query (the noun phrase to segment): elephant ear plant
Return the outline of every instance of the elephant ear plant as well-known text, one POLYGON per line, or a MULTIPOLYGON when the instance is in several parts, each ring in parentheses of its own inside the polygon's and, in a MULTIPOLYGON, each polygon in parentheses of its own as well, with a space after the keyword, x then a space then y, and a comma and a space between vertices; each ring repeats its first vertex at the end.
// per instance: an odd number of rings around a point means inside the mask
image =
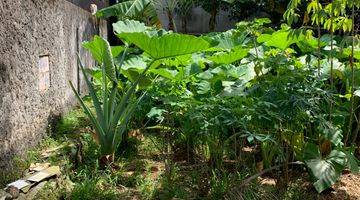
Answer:
POLYGON ((95 89, 95 85, 89 78, 79 58, 80 67, 89 91, 89 95, 94 106, 95 114, 93 112, 90 108, 82 99, 70 81, 70 85, 84 111, 90 120, 95 131, 95 139, 98 143, 100 147, 100 151, 101 155, 100 160, 100 164, 108 164, 114 162, 114 154, 116 149, 121 142, 122 136, 131 117, 134 109, 142 97, 139 97, 135 102, 130 100, 134 94, 138 83, 142 76, 139 76, 137 80, 132 83, 127 91, 119 89, 117 77, 122 64, 121 61, 119 68, 115 67, 113 58, 121 53, 123 49, 122 47, 110 47, 109 43, 103 38, 96 36, 93 41, 84 43, 83 46, 91 52, 94 58, 99 64, 101 66, 102 78, 102 85, 99 91, 95 89))
POLYGON ((80 61, 81 70, 85 79, 93 105, 95 109, 95 115, 92 111, 84 102, 71 83, 70 84, 83 109, 91 121, 96 133, 96 139, 99 143, 101 154, 100 161, 110 163, 114 160, 114 154, 116 149, 121 142, 122 136, 137 104, 142 98, 142 96, 138 97, 136 101, 130 101, 134 94, 139 83, 144 77, 146 72, 159 66, 162 60, 179 56, 200 52, 212 47, 210 43, 202 38, 188 35, 168 33, 160 34, 152 29, 139 22, 130 20, 126 20, 113 24, 115 32, 119 38, 125 43, 134 45, 146 54, 150 60, 139 76, 134 80, 129 87, 122 86, 120 91, 118 86, 122 83, 118 77, 121 72, 127 70, 121 69, 125 56, 124 52, 119 66, 115 66, 113 58, 118 56, 124 49, 123 47, 110 47, 109 43, 103 38, 96 36, 93 41, 84 43, 84 47, 89 50, 94 58, 101 65, 102 79, 102 84, 100 92, 95 89, 94 83, 90 81, 80 61))

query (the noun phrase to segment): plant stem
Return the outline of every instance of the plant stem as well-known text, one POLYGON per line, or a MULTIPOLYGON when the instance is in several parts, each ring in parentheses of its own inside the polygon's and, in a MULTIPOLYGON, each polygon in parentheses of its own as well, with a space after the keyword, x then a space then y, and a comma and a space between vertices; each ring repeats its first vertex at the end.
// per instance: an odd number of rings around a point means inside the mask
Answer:
POLYGON ((360 130, 360 111, 357 118, 358 122, 358 123, 356 128, 353 133, 353 135, 352 142, 350 143, 354 144, 357 140, 358 135, 360 130))
POLYGON ((236 134, 234 127, 232 127, 233 134, 235 135, 234 140, 234 144, 235 158, 235 166, 237 171, 238 169, 238 164, 239 158, 238 160, 238 155, 237 151, 238 153, 237 144, 238 146, 237 142, 237 138, 235 134, 236 134))
POLYGON ((210 15, 209 27, 211 32, 215 31, 216 23, 216 18, 218 11, 218 6, 215 0, 212 0, 212 5, 213 7, 210 14, 211 16, 210 15))
MULTIPOLYGON (((351 73, 351 103, 349 112, 349 114, 350 112, 348 129, 344 143, 346 147, 350 135, 351 133, 353 121, 354 109, 355 100, 354 96, 355 88, 355 80, 354 61, 354 54, 355 38, 354 40, 355 34, 355 7, 353 2, 352 9, 352 48, 349 63, 350 61, 351 73)), ((355 139, 357 137, 357 133, 356 132, 356 136, 355 139)), ((354 141, 351 142, 354 143, 354 141)))
POLYGON ((171 31, 177 32, 176 27, 174 21, 174 19, 172 11, 168 9, 167 12, 169 22, 168 26, 168 30, 173 30, 171 31))
MULTIPOLYGON (((317 63, 318 77, 320 80, 321 66, 321 31, 320 20, 320 16, 318 13, 317 33, 318 35, 317 40, 317 63)), ((319 0, 317 0, 318 9, 322 8, 318 5, 320 4, 319 0)), ((319 12, 319 10, 316 11, 319 12)))
POLYGON ((320 80, 321 66, 321 35, 320 22, 317 27, 318 37, 318 42, 317 57, 317 63, 318 73, 318 77, 320 80))
MULTIPOLYGON (((334 35, 333 26, 333 20, 334 6, 332 5, 331 8, 330 24, 331 22, 330 29, 330 57, 329 55, 330 63, 330 86, 331 92, 332 94, 334 87, 333 89, 334 84, 333 69, 333 39, 334 35)), ((333 106, 332 97, 331 95, 330 102, 329 117, 330 123, 332 120, 332 114, 333 106)), ((335 2, 333 1, 332 1, 332 4, 335 2)))

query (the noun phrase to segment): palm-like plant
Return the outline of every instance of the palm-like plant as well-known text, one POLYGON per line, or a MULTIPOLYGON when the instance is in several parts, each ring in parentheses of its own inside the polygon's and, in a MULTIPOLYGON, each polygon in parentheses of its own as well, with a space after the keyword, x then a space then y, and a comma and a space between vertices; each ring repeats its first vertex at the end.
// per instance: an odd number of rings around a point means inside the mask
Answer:
POLYGON ((174 18, 174 12, 177 6, 178 6, 179 0, 153 0, 154 5, 156 5, 156 7, 162 9, 166 14, 168 18, 168 27, 167 25, 168 30, 173 30, 173 31, 177 32, 176 23, 175 25, 174 18))
POLYGON ((140 75, 137 80, 131 84, 127 91, 120 91, 118 85, 118 81, 116 77, 116 70, 113 59, 113 53, 116 51, 111 51, 109 43, 103 38, 96 36, 93 41, 84 43, 84 47, 89 49, 92 53, 93 56, 101 66, 102 74, 102 86, 99 93, 95 89, 84 68, 79 58, 80 66, 87 86, 89 90, 89 95, 91 99, 95 110, 95 114, 90 108, 82 99, 71 82, 70 85, 84 111, 90 120, 95 131, 95 139, 98 143, 100 147, 101 161, 107 163, 111 163, 114 159, 114 154, 116 149, 122 140, 122 136, 131 117, 134 109, 143 96, 138 98, 135 102, 130 100, 134 95, 136 87, 142 77, 140 75))
POLYGON ((182 29, 183 32, 187 33, 187 19, 189 16, 191 10, 195 5, 195 0, 178 0, 178 2, 177 6, 175 10, 176 13, 180 15, 181 19, 181 23, 182 29))
POLYGON ((120 20, 130 19, 142 21, 146 22, 148 24, 160 26, 161 24, 159 19, 154 5, 153 0, 129 0, 127 1, 121 2, 112 6, 99 10, 96 14, 97 17, 102 18, 117 17, 119 21, 120 20))

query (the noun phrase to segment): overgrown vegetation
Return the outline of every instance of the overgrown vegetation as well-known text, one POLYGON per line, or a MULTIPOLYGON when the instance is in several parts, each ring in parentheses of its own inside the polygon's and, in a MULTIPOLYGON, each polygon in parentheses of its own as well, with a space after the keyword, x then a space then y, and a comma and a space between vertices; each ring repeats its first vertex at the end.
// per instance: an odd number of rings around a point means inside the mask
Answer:
POLYGON ((29 161, 19 163, 22 169, 32 162, 49 161, 62 167, 64 176, 55 186, 50 183, 44 190, 41 198, 98 199, 124 199, 136 196, 142 199, 200 199, 301 199, 306 192, 310 199, 327 190, 338 180, 344 170, 359 173, 360 119, 360 43, 354 27, 354 11, 360 7, 360 1, 335 0, 331 2, 291 0, 283 18, 288 22, 277 29, 271 28, 271 21, 266 18, 239 22, 235 29, 219 33, 211 33, 197 37, 165 30, 129 19, 148 9, 153 10, 149 2, 131 1, 100 11, 98 16, 109 16, 115 10, 132 14, 119 16, 120 21, 112 25, 116 35, 124 46, 111 47, 106 40, 98 36, 83 44, 91 53, 99 66, 81 67, 89 90, 89 96, 82 98, 76 93, 84 112, 74 111, 59 122, 55 129, 53 139, 47 139, 39 149, 48 149, 59 145, 58 153, 44 157, 39 151, 30 151, 29 161), (261 184, 262 176, 272 180, 272 184, 261 184), (125 4, 133 5, 140 4, 129 11, 125 4), (313 184, 306 187, 302 184, 309 181, 313 184), (300 18, 300 12, 305 12, 305 17, 300 18), (45 193, 56 188, 56 193, 45 193), (303 26, 297 27, 302 18, 303 26))

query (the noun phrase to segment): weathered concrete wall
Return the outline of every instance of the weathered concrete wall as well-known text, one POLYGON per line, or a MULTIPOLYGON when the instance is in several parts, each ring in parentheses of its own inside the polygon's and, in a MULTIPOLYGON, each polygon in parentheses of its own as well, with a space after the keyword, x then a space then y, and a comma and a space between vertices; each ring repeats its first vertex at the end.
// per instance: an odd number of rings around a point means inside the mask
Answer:
MULTIPOLYGON (((75 88, 80 81, 80 89, 84 83, 78 75, 77 56, 77 51, 88 66, 94 65, 89 53, 84 51, 81 46, 82 41, 91 39, 92 35, 99 31, 94 22, 89 12, 66 0, 0 0, 0 7, 0 167, 7 166, 13 155, 20 154, 30 147, 35 145, 45 135, 49 122, 53 117, 65 112, 75 104, 74 95, 70 89, 68 81, 73 81, 75 88), (43 67, 39 67, 39 58, 47 55, 49 62, 49 69, 44 71, 44 62, 40 63, 43 67), (45 74, 45 79, 40 76, 45 74)), ((106 24, 102 24, 100 32, 106 33, 106 24)))
MULTIPOLYGON (((210 14, 208 13, 200 7, 196 7, 191 10, 191 11, 187 18, 187 32, 190 34, 201 34, 210 32, 209 27, 210 14)), ((225 31, 231 29, 235 27, 236 21, 231 20, 228 15, 229 15, 226 11, 220 10, 216 18, 216 22, 215 31, 218 32, 225 31)), ((167 28, 169 21, 166 12, 162 9, 157 7, 157 11, 161 22, 165 29, 166 28, 167 28)), ((184 30, 182 30, 181 19, 175 12, 174 14, 175 20, 175 24, 178 32, 184 32, 184 30)))

